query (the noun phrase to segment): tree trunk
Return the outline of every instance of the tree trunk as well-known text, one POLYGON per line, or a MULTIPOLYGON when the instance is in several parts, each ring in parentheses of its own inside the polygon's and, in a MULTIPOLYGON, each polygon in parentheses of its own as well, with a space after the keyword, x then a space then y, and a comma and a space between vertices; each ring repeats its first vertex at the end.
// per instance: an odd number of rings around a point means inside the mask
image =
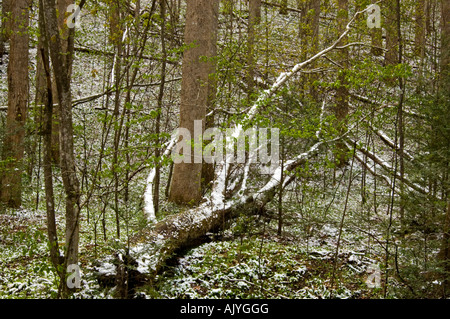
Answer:
MULTIPOLYGON (((338 131, 340 134, 346 130, 346 119, 349 109, 348 101, 349 95, 346 77, 347 72, 349 55, 348 48, 343 48, 338 50, 338 63, 343 67, 339 70, 338 79, 339 84, 336 91, 335 106, 334 113, 337 121, 338 131)), ((339 34, 343 32, 348 22, 348 0, 338 0, 338 30, 339 34)), ((338 142, 336 151, 336 160, 339 167, 341 167, 346 164, 346 157, 347 149, 344 143, 338 142)), ((348 38, 344 37, 340 43, 340 46, 345 46, 348 42, 348 38)))
MULTIPOLYGON (((75 2, 72 0, 57 0, 57 9, 59 13, 58 18, 58 26, 61 37, 61 41, 62 51, 66 56, 68 60, 64 62, 68 67, 69 75, 72 73, 72 65, 70 61, 69 47, 70 45, 70 33, 65 20, 68 16, 69 13, 67 11, 68 6, 75 2)), ((60 159, 59 134, 59 124, 60 126, 59 117, 60 107, 57 103, 57 105, 53 107, 52 140, 52 159, 53 163, 59 165, 60 159)), ((52 82, 53 86, 53 96, 56 102, 58 100, 58 93, 56 85, 56 79, 54 78, 52 82)))
POLYGON ((156 125, 155 132, 157 136, 155 152, 155 170, 154 193, 154 200, 153 198, 155 215, 157 217, 159 210, 160 187, 161 167, 161 163, 160 136, 161 116, 163 105, 164 92, 166 77, 166 64, 165 60, 167 59, 166 42, 166 4, 165 0, 160 0, 160 11, 162 22, 160 37, 161 35, 162 60, 163 58, 161 69, 161 83, 159 88, 158 101, 157 99, 158 108, 158 112, 156 120, 156 125))
POLYGON ((441 248, 439 252, 438 257, 443 266, 444 276, 443 274, 444 283, 443 281, 444 287, 444 297, 447 297, 450 283, 450 201, 448 201, 447 206, 443 228, 443 236, 442 241, 441 248))
MULTIPOLYGON (((403 194, 404 186, 402 181, 405 177, 404 160, 405 131, 403 105, 405 93, 405 84, 404 78, 400 76, 398 80, 400 92, 399 96, 398 109, 398 127, 399 149, 398 151, 400 176, 401 177, 400 184, 401 193, 400 208, 399 214, 402 221, 404 216, 404 205, 403 194)), ((401 7, 400 0, 397 0, 396 4, 396 8, 397 18, 396 20, 398 45, 398 63, 403 63, 403 46, 401 26, 401 7)))
POLYGON ((47 219, 47 231, 49 240, 50 252, 50 258, 52 263, 59 275, 61 275, 59 268, 61 261, 58 243, 57 229, 56 224, 55 205, 53 187, 52 155, 51 151, 52 149, 52 141, 51 139, 53 114, 52 110, 53 106, 51 75, 49 69, 49 61, 45 53, 44 49, 41 50, 42 62, 44 64, 46 73, 48 97, 44 108, 42 133, 44 142, 44 156, 43 160, 44 172, 44 178, 47 219))
MULTIPOLYGON (((319 47, 319 27, 321 7, 321 0, 308 0, 306 1, 298 1, 298 8, 301 12, 299 27, 299 35, 301 42, 301 49, 302 47, 301 56, 302 60, 304 60, 308 57, 316 53, 319 47)), ((312 73, 314 74, 306 75, 300 80, 301 86, 301 90, 300 94, 312 99, 314 101, 318 102, 318 93, 316 88, 313 84, 317 79, 319 75, 312 73)), ((311 68, 315 68, 315 64, 311 64, 311 68)))
POLYGON ((29 38, 28 28, 29 24, 29 12, 30 0, 16 0, 11 9, 10 57, 8 67, 8 104, 5 139, 3 145, 3 151, 2 158, 7 161, 4 172, 1 177, 0 194, 0 200, 11 207, 17 208, 21 206, 22 183, 24 147, 25 129, 25 125, 27 114, 27 110, 29 87, 28 72, 29 56, 28 52, 29 38))
POLYGON ((383 6, 382 11, 386 12, 385 26, 386 32, 386 42, 385 65, 393 65, 398 64, 398 45, 399 43, 397 27, 397 9, 396 0, 387 0, 383 6))
MULTIPOLYGON (((184 53, 183 59, 180 116, 180 127, 188 130, 193 137, 194 131, 194 121, 202 121, 202 134, 205 128, 207 103, 210 98, 210 76, 214 71, 214 63, 212 59, 216 54, 219 0, 187 0, 185 43, 190 46, 184 53)), ((191 151, 191 156, 186 156, 185 162, 175 164, 172 179, 169 200, 178 204, 197 203, 201 198, 202 162, 199 158, 194 162, 194 152, 191 151)))
POLYGON ((120 238, 120 227, 119 204, 119 172, 118 174, 119 166, 119 150, 123 121, 123 117, 125 114, 122 115, 122 120, 119 119, 120 112, 121 98, 122 70, 122 66, 123 62, 122 59, 124 47, 123 40, 123 26, 121 22, 122 10, 120 1, 113 1, 110 16, 110 39, 115 48, 116 54, 113 67, 115 92, 114 97, 113 125, 114 127, 114 148, 111 172, 113 172, 114 186, 114 207, 116 223, 116 232, 117 238, 120 238))
MULTIPOLYGON (((450 5, 449 1, 442 1, 441 8, 442 15, 441 26, 441 59, 440 82, 440 99, 443 100, 442 103, 447 103, 444 101, 448 101, 450 94, 448 87, 450 83, 450 9, 450 5)), ((443 237, 439 257, 443 264, 444 272, 444 294, 448 296, 448 292, 450 284, 450 202, 448 198, 449 194, 447 189, 446 199, 447 197, 447 208, 445 216, 445 220, 443 226, 443 237)), ((448 112, 448 105, 447 110, 448 112)))
POLYGON ((79 183, 76 171, 73 140, 72 103, 70 80, 71 59, 72 52, 69 45, 69 53, 64 55, 62 40, 59 32, 55 0, 43 0, 44 8, 44 16, 51 60, 53 67, 53 71, 57 89, 60 112, 59 116, 60 128, 60 161, 61 171, 66 197, 66 245, 65 266, 72 264, 77 264, 78 260, 79 224, 79 202, 80 196, 79 187, 79 183))
MULTIPOLYGON (((242 189, 237 191, 228 201, 222 195, 227 192, 224 181, 227 169, 226 164, 221 163, 216 170, 216 178, 211 195, 204 203, 199 206, 175 215, 170 216, 155 225, 145 229, 131 239, 130 243, 133 248, 129 254, 137 261, 138 271, 149 279, 154 279, 164 266, 168 258, 181 249, 197 244, 208 232, 214 232, 224 227, 229 219, 244 212, 252 213, 264 211, 265 205, 274 198, 281 185, 286 188, 295 178, 296 174, 286 174, 282 180, 279 167, 264 186, 250 195, 242 196, 242 189)), ((298 167, 305 164, 309 158, 316 155, 324 141, 320 141, 314 145, 306 152, 293 159, 283 163, 284 172, 292 172, 298 167)), ((241 174, 237 174, 234 178, 240 179, 241 174)))
MULTIPOLYGON (((371 49, 371 53, 376 56, 381 56, 383 53, 382 47, 383 45, 382 32, 382 28, 376 28, 376 27, 371 29, 370 34, 371 32, 371 43, 372 47, 371 49)), ((375 2, 377 1, 372 1, 375 2)))
POLYGON ((41 33, 38 40, 37 72, 36 79, 37 84, 36 95, 36 104, 42 108, 40 121, 42 125, 41 133, 43 137, 43 145, 44 143, 43 154, 44 183, 47 217, 47 231, 50 249, 50 259, 59 276, 62 276, 59 267, 61 264, 61 260, 58 243, 53 184, 52 155, 52 145, 53 97, 51 76, 50 69, 50 63, 48 55, 48 46, 45 33, 45 26, 42 0, 39 0, 39 18, 38 22, 41 33))
MULTIPOLYGON (((321 1, 319 0, 311 0, 310 6, 313 13, 311 24, 311 32, 312 30, 311 39, 311 51, 314 55, 318 51, 319 47, 319 33, 320 23, 321 1)), ((310 94, 312 98, 317 103, 319 100, 317 89, 314 83, 318 78, 318 74, 311 74, 309 79, 310 85, 310 94)), ((312 68, 316 67, 313 63, 312 68)), ((346 28, 344 24, 343 29, 346 28)))
POLYGON ((415 32, 415 53, 423 59, 424 58, 426 41, 426 16, 427 4, 428 0, 419 0, 416 2, 415 13, 415 26, 414 24, 415 32))
POLYGON ((248 58, 247 65, 248 63, 247 82, 247 87, 248 100, 251 101, 251 96, 254 91, 254 79, 255 71, 254 73, 255 65, 255 26, 260 23, 261 13, 261 0, 249 0, 249 11, 248 34, 248 58))

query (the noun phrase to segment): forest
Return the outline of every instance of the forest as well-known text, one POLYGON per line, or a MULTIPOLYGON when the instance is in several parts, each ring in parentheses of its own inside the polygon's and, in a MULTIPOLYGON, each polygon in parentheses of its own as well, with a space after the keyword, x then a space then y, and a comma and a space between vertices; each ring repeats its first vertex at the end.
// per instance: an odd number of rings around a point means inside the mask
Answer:
POLYGON ((449 191, 450 131, 450 0, 0 0, 0 299, 445 299, 450 297, 450 204, 449 191))

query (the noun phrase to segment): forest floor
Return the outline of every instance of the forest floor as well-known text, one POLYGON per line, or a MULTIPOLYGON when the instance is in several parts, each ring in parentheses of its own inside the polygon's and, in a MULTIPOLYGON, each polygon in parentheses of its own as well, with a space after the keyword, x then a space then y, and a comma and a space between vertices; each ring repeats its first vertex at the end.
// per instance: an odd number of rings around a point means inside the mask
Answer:
MULTIPOLYGON (((337 263, 334 262, 339 231, 335 226, 327 224, 323 225, 309 236, 305 237, 298 224, 287 222, 282 236, 277 236, 276 221, 265 221, 257 217, 247 217, 236 220, 226 231, 210 236, 210 240, 173 258, 152 287, 144 286, 138 288, 135 297, 146 298, 293 298, 382 298, 383 288, 369 288, 367 281, 372 272, 371 268, 383 263, 382 256, 378 251, 368 250, 367 239, 347 229, 343 229, 338 254, 337 263)), ((0 215, 0 298, 54 298, 57 294, 57 278, 49 260, 46 237, 45 213, 22 210, 16 210, 0 215)), ((114 288, 107 288, 100 286, 96 278, 96 261, 112 253, 118 247, 113 242, 97 250, 83 231, 80 247, 80 259, 82 286, 72 297, 77 298, 114 298, 114 288)), ((59 229, 63 225, 58 217, 59 229)), ((384 279, 381 275, 381 285, 384 279)))

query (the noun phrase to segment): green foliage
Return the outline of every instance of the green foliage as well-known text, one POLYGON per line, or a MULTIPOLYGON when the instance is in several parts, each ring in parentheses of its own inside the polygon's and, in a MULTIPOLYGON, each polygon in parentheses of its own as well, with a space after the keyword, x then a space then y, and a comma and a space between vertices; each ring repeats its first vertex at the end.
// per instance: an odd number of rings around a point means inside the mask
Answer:
MULTIPOLYGON (((353 293, 350 289, 355 283, 355 276, 343 270, 342 277, 346 277, 336 290, 330 290, 327 286, 330 274, 330 263, 313 260, 300 248, 295 245, 289 245, 268 241, 261 242, 256 236, 240 241, 228 241, 206 244, 197 249, 193 250, 179 261, 180 265, 173 269, 173 274, 160 278, 158 285, 158 294, 153 291, 152 296, 156 298, 206 298, 210 299, 219 298, 327 298, 331 296, 345 298, 357 296, 361 291, 353 293)), ((357 281, 358 289, 363 285, 357 281)))

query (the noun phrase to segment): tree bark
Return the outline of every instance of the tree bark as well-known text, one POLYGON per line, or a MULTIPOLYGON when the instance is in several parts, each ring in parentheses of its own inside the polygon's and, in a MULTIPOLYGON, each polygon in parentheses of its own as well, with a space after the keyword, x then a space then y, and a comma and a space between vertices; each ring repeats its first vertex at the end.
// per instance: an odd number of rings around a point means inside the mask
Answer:
POLYGON ((247 75, 247 87, 248 100, 251 101, 251 96, 254 91, 255 59, 255 27, 259 24, 261 16, 261 0, 249 0, 249 11, 248 34, 248 57, 247 66, 248 70, 247 75))
POLYGON ((50 61, 48 55, 48 46, 45 31, 44 13, 42 0, 39 0, 39 28, 41 32, 38 41, 37 71, 36 80, 37 84, 36 93, 36 104, 42 108, 40 121, 41 125, 41 133, 43 137, 43 158, 44 180, 45 194, 47 217, 47 231, 50 249, 50 259, 59 276, 61 276, 60 268, 61 262, 61 258, 58 243, 53 184, 52 155, 52 134, 53 112, 53 100, 52 83, 50 69, 50 61))
POLYGON ((65 266, 72 264, 77 264, 78 260, 79 226, 79 201, 80 197, 79 182, 76 171, 73 138, 72 105, 70 70, 72 52, 69 45, 69 53, 64 55, 62 40, 59 32, 55 0, 43 0, 44 8, 44 17, 48 41, 51 60, 53 67, 53 71, 57 89, 60 112, 59 116, 60 128, 59 132, 60 136, 59 140, 60 144, 60 163, 61 171, 66 197, 66 243, 65 266))
MULTIPOLYGON (((226 168, 222 163, 216 171, 217 174, 211 196, 204 203, 197 207, 167 218, 157 224, 145 229, 131 239, 130 243, 132 247, 130 254, 137 262, 139 272, 151 280, 162 270, 168 258, 181 249, 191 246, 196 243, 209 232, 213 232, 219 230, 225 226, 228 220, 245 211, 251 213, 263 211, 266 204, 274 198, 280 186, 286 187, 295 179, 295 174, 288 174, 281 180, 280 168, 270 177, 265 185, 250 195, 245 196, 237 195, 241 193, 242 189, 237 191, 231 199, 226 200, 223 194, 227 192, 224 181, 226 168)), ((306 152, 283 164, 284 172, 292 172, 298 167, 305 164, 308 159, 316 154, 325 141, 319 141, 306 152)), ((237 174, 235 178, 239 179, 241 175, 237 174)))
POLYGON ((153 198, 154 206, 155 216, 157 216, 159 211, 160 185, 161 169, 161 163, 160 136, 161 116, 163 105, 164 92, 166 77, 166 65, 165 60, 167 59, 166 42, 166 4, 165 0, 160 0, 160 12, 162 21, 161 32, 160 37, 161 35, 162 60, 163 60, 161 68, 161 80, 157 102, 158 106, 158 115, 157 113, 155 132, 157 136, 155 152, 155 170, 154 193, 154 200, 153 198))
POLYGON ((393 65, 398 64, 398 46, 399 42, 397 28, 397 9, 396 0, 387 0, 384 4, 382 11, 386 13, 385 23, 386 35, 386 42, 385 65, 393 65))
MULTIPOLYGON (((319 27, 321 7, 321 0, 308 0, 306 1, 298 1, 298 7, 301 12, 299 27, 299 35, 301 42, 301 57, 304 61, 309 56, 316 53, 319 48, 319 27)), ((313 83, 317 80, 318 76, 317 74, 310 74, 303 77, 301 81, 301 94, 307 97, 309 93, 311 99, 316 102, 319 100, 317 90, 313 83)), ((316 67, 314 63, 311 67, 312 68, 316 67)))
POLYGON ((423 59, 424 58, 426 41, 426 13, 428 2, 428 0, 419 0, 416 2, 415 13, 415 22, 414 26, 415 30, 415 44, 414 42, 415 48, 415 53, 423 59))
MULTIPOLYGON (((346 120, 349 110, 349 94, 347 86, 348 84, 346 79, 349 55, 348 48, 341 48, 338 52, 338 62, 343 67, 339 70, 338 77, 338 86, 336 90, 335 106, 334 113, 337 121, 338 131, 340 134, 346 130, 346 120)), ((348 22, 348 0, 338 0, 338 32, 342 34, 348 22)), ((336 157, 337 165, 341 167, 346 164, 346 157, 347 149, 344 143, 337 142, 336 157)), ((345 46, 348 42, 348 38, 344 37, 340 43, 340 46, 345 46)))
POLYGON ((29 38, 28 25, 29 27, 29 12, 30 0, 17 0, 11 8, 10 57, 8 68, 8 104, 5 139, 4 138, 2 159, 7 161, 4 172, 1 177, 0 194, 0 200, 11 207, 17 208, 21 206, 23 164, 25 129, 25 124, 27 116, 27 111, 29 87, 28 72, 29 56, 28 52, 29 38))
MULTIPOLYGON (((185 51, 183 58, 180 116, 180 127, 188 130, 193 137, 194 131, 194 121, 198 120, 202 121, 202 134, 205 128, 207 103, 210 98, 211 75, 215 71, 213 58, 216 54, 219 0, 187 0, 185 39, 186 45, 192 46, 185 51)), ((201 199, 202 193, 201 185, 202 175, 202 163, 194 163, 194 152, 191 152, 191 158, 185 158, 185 162, 175 164, 172 179, 169 200, 179 204, 196 203, 201 199)))
POLYGON ((45 193, 47 217, 47 231, 49 240, 50 252, 50 259, 58 274, 61 276, 61 273, 59 267, 61 264, 61 258, 59 250, 58 241, 56 221, 53 185, 52 154, 52 142, 51 138, 53 117, 52 116, 53 101, 52 94, 51 75, 49 69, 49 61, 45 53, 44 49, 41 50, 42 60, 45 68, 47 83, 47 89, 48 95, 47 102, 44 107, 43 122, 42 132, 44 143, 44 155, 43 160, 45 193))
MULTIPOLYGON (((441 13, 442 17, 441 22, 441 59, 440 82, 440 92, 439 92, 442 103, 446 103, 450 97, 450 93, 448 89, 450 82, 450 9, 450 5, 449 1, 442 1, 441 6, 441 13)), ((443 228, 443 237, 440 251, 439 258, 443 265, 444 275, 444 293, 447 297, 450 284, 450 211, 449 190, 445 195, 447 202, 447 206, 443 228)), ((448 110, 448 104, 447 106, 447 112, 448 110)), ((448 161, 447 166, 448 168, 448 161)))
POLYGON ((443 275, 444 283, 443 281, 444 287, 444 297, 447 297, 450 283, 450 201, 447 201, 447 207, 445 217, 443 225, 443 235, 441 247, 438 256, 439 261, 442 263, 444 273, 443 275))
POLYGON ((112 5, 110 16, 110 39, 115 48, 116 52, 113 68, 114 76, 114 85, 115 87, 114 102, 113 121, 114 125, 114 150, 112 164, 112 168, 114 183, 114 207, 116 223, 116 230, 117 238, 120 238, 120 227, 119 204, 119 172, 118 174, 119 166, 119 150, 123 121, 123 113, 121 121, 119 118, 120 113, 121 97, 122 69, 122 63, 123 65, 122 57, 124 49, 123 38, 123 26, 121 22, 122 10, 120 1, 115 0, 112 5))
MULTIPOLYGON (((400 209, 399 213, 402 221, 404 216, 404 207, 403 192, 404 186, 402 180, 404 180, 405 175, 404 160, 405 131, 404 118, 403 106, 405 94, 405 83, 404 79, 401 75, 398 79, 399 88, 400 90, 398 106, 398 127, 399 149, 398 157, 399 159, 399 169, 401 178, 400 183, 401 192, 400 209)), ((401 7, 400 0, 397 0, 396 5, 396 12, 397 16, 396 20, 398 45, 398 63, 403 63, 403 44, 401 26, 401 7)))
MULTIPOLYGON (((372 28, 370 32, 371 38, 371 43, 372 47, 371 49, 371 53, 376 56, 382 56, 383 52, 382 46, 383 46, 382 32, 382 28, 372 28)), ((377 1, 372 1, 375 2, 377 1)))
MULTIPOLYGON (((57 9, 59 14, 58 17, 58 26, 61 37, 61 41, 62 51, 65 54, 64 59, 65 66, 66 64, 70 75, 72 72, 72 67, 70 49, 69 50, 71 39, 70 40, 71 34, 69 29, 66 23, 66 19, 70 13, 67 12, 68 6, 75 2, 72 0, 56 0, 57 9)), ((60 126, 59 117, 60 107, 58 104, 53 107, 52 140, 52 159, 53 163, 59 165, 60 159, 59 134, 59 124, 60 126)), ((58 93, 56 85, 56 79, 54 78, 52 82, 53 87, 53 96, 57 102, 58 100, 58 93)))

